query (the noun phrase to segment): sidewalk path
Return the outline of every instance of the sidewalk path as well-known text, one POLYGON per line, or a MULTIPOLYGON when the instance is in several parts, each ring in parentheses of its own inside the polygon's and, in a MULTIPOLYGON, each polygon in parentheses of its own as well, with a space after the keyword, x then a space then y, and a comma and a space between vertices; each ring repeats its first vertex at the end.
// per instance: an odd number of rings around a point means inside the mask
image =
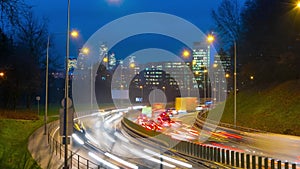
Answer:
POLYGON ((57 157, 54 153, 50 151, 50 146, 48 143, 48 136, 46 135, 44 135, 44 126, 42 126, 42 127, 38 129, 29 137, 28 144, 28 149, 32 156, 42 169, 58 169, 62 167, 63 165, 63 160, 60 160, 58 155, 57 157))

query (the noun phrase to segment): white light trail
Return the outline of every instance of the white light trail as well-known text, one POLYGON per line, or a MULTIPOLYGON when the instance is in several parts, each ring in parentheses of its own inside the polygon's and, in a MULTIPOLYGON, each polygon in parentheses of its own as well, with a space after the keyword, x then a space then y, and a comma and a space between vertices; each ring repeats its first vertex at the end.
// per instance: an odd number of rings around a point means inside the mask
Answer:
POLYGON ((113 169, 121 169, 119 167, 102 159, 93 153, 90 152, 87 154, 101 163, 113 169))
POLYGON ((144 151, 150 154, 164 159, 173 163, 189 168, 192 168, 192 165, 178 160, 162 155, 156 152, 152 151, 148 149, 144 149, 144 151))
POLYGON ((98 143, 90 134, 86 133, 85 136, 86 138, 92 142, 97 145, 100 145, 98 143))
POLYGON ((117 141, 110 136, 110 135, 105 132, 104 134, 106 139, 107 137, 109 140, 110 141, 114 143, 115 142, 117 141))
POLYGON ((107 152, 106 151, 105 155, 118 162, 124 165, 133 169, 138 169, 138 166, 134 164, 128 162, 118 157, 107 152))
POLYGON ((76 141, 80 144, 83 145, 84 143, 84 141, 79 138, 74 132, 72 135, 72 136, 75 140, 76 141))
POLYGON ((149 160, 159 164, 162 164, 171 168, 176 168, 176 166, 166 162, 160 160, 152 157, 141 152, 140 152, 137 150, 131 148, 131 149, 127 147, 124 148, 126 148, 131 152, 134 154, 147 160, 149 160))
POLYGON ((119 133, 117 132, 116 132, 113 134, 121 140, 127 143, 129 143, 129 140, 123 136, 119 133))

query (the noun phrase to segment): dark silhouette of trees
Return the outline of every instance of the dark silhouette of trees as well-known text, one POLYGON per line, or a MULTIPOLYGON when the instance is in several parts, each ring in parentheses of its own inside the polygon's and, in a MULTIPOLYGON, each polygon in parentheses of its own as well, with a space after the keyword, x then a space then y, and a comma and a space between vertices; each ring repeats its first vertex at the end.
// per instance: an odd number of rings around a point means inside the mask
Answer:
POLYGON ((0 23, 2 31, 6 30, 9 31, 13 31, 13 27, 20 24, 20 19, 21 21, 22 16, 25 16, 27 12, 28 12, 30 8, 29 6, 25 4, 24 0, 1 0, 0 3, 0 23))
MULTIPOLYGON (((41 21, 36 18, 30 10, 24 12, 24 8, 19 10, 23 12, 22 19, 18 18, 21 16, 10 16, 11 14, 4 10, 3 6, 1 6, 1 14, 10 18, 15 32, 15 34, 8 37, 7 33, 5 34, 0 28, 1 37, 0 41, 1 45, 0 49, 1 57, 0 70, 5 71, 5 79, 0 79, 2 81, 0 85, 3 102, 5 108, 10 108, 15 109, 19 105, 24 105, 29 109, 35 100, 35 96, 40 95, 43 82, 41 75, 45 56, 47 37, 48 34, 46 20, 41 21)), ((17 1, 6 1, 11 5, 17 1)), ((18 5, 13 7, 13 10, 18 10, 18 5)), ((1 1, 0 6, 6 3, 1 1)))
POLYGON ((234 7, 227 4, 235 4, 237 0, 223 0, 217 12, 213 13, 213 18, 216 20, 218 31, 220 31, 220 36, 229 39, 228 34, 223 30, 230 30, 226 32, 233 30, 239 30, 236 31, 238 39, 238 64, 242 65, 239 70, 239 79, 244 85, 248 81, 250 75, 255 75, 254 82, 257 84, 261 84, 277 82, 299 78, 300 76, 296 68, 300 66, 299 62, 300 58, 300 53, 299 49, 300 45, 299 41, 300 25, 299 18, 296 18, 300 10, 296 12, 294 4, 287 0, 247 0, 240 14, 236 14, 237 16, 233 17, 234 7), (240 18, 240 22, 233 22, 233 18, 240 18), (238 29, 234 29, 236 23, 238 23, 238 29))
MULTIPOLYGON (((217 10, 213 10, 212 12, 212 16, 216 24, 216 30, 220 36, 218 36, 223 43, 224 44, 230 44, 232 45, 234 41, 238 41, 240 37, 241 33, 241 17, 240 13, 241 11, 241 7, 238 1, 239 0, 223 0, 217 10)), ((226 49, 230 48, 230 45, 223 45, 226 49)))

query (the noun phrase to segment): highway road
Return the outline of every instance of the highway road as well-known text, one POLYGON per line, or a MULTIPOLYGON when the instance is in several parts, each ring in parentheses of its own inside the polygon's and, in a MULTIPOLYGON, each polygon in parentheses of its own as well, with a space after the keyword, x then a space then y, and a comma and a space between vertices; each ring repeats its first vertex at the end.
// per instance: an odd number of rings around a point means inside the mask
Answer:
MULTIPOLYGON (((243 131, 235 130, 231 128, 221 127, 217 127, 215 134, 211 135, 212 140, 216 140, 215 142, 205 143, 206 144, 216 146, 221 148, 225 148, 237 151, 260 156, 272 158, 276 160, 280 160, 284 162, 288 161, 289 162, 300 164, 300 137, 295 136, 278 134, 264 132, 247 132, 243 131), (236 138, 231 136, 241 136, 236 138), (225 133, 219 135, 217 133, 225 133)), ((185 122, 183 123, 192 124, 195 120, 196 114, 189 114, 180 118, 185 122)))
MULTIPOLYGON (((143 168, 147 169, 154 168, 204 168, 204 167, 194 163, 189 162, 181 158, 165 152, 161 152, 160 147, 151 146, 147 145, 140 140, 132 138, 123 131, 120 125, 120 122, 125 112, 121 111, 122 112, 116 112, 108 115, 102 116, 98 113, 80 119, 80 123, 83 123, 86 132, 84 136, 77 133, 78 138, 76 139, 73 137, 71 146, 72 150, 81 156, 104 165, 109 168, 143 168), (88 144, 80 144, 84 139, 88 140, 88 144)), ((55 137, 58 137, 57 132, 55 137)))
MULTIPOLYGON (((166 152, 161 152, 160 147, 148 145, 141 140, 130 137, 121 127, 120 122, 122 118, 127 112, 127 110, 123 111, 107 112, 101 114, 97 113, 80 119, 80 123, 83 123, 86 132, 84 136, 79 136, 80 138, 88 140, 89 144, 81 145, 73 138, 72 149, 82 156, 102 164, 107 162, 106 166, 110 166, 109 168, 182 168, 204 168, 201 165, 190 162, 166 152)), ((209 139, 203 142, 203 138, 198 135, 195 135, 195 129, 198 133, 202 133, 200 130, 192 126, 195 121, 196 114, 190 113, 189 114, 181 115, 171 118, 181 121, 183 125, 180 126, 173 129, 164 130, 164 133, 171 136, 177 134, 182 137, 173 137, 176 139, 183 139, 189 141, 200 143, 204 145, 212 146, 265 157, 269 157, 283 162, 287 161, 299 164, 300 160, 300 137, 291 136, 268 133, 259 133, 245 132, 223 127, 219 127, 212 131, 201 131, 210 135, 209 139)), ((131 115, 129 119, 136 120, 136 115, 131 115)))

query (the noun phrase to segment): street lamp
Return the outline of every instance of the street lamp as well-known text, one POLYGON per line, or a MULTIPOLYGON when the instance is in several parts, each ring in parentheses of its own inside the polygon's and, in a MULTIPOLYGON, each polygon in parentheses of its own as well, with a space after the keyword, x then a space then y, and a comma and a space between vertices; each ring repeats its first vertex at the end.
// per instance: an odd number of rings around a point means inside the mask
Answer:
MULTIPOLYGON (((215 68, 214 73, 214 101, 218 100, 217 99, 216 94, 217 96, 216 89, 216 80, 217 82, 216 74, 216 70, 218 66, 217 62, 216 64, 215 62, 213 65, 214 70, 215 68)), ((220 85, 220 82, 219 83, 220 85)), ((219 92, 220 94, 220 91, 219 92)))
POLYGON ((203 72, 204 82, 204 87, 203 85, 204 93, 204 104, 206 101, 206 96, 207 98, 206 93, 206 73, 208 72, 206 68, 203 72))
POLYGON ((81 49, 82 53, 86 55, 89 54, 89 48, 85 47, 81 49))
POLYGON ((186 49, 182 51, 182 56, 185 58, 189 58, 190 56, 190 51, 186 49))
POLYGON ((4 72, 0 72, 0 77, 3 78, 5 74, 4 72))
MULTIPOLYGON (((65 149, 64 154, 64 165, 63 169, 67 169, 69 168, 68 163, 68 145, 67 141, 68 133, 68 112, 69 105, 68 104, 68 93, 69 81, 68 83, 69 78, 68 76, 69 72, 68 67, 69 63, 69 59, 70 35, 70 0, 68 0, 67 13, 67 29, 66 34, 67 32, 66 45, 65 68, 66 69, 65 74, 65 92, 64 111, 64 124, 63 128, 65 149)), ((74 36, 74 33, 73 34, 74 36)))
MULTIPOLYGON (((90 68, 90 82, 91 86, 90 89, 91 87, 90 92, 90 107, 92 112, 93 106, 93 66, 91 63, 90 68)), ((91 50, 87 47, 82 47, 84 48, 80 49, 81 54, 86 55, 88 55, 90 51, 91 50)))
POLYGON ((76 30, 72 30, 70 33, 71 36, 75 38, 78 38, 79 34, 80 33, 76 30))
POLYGON ((134 67, 135 69, 135 64, 134 63, 130 63, 129 66, 129 67, 133 69, 134 67))
MULTIPOLYGON (((50 40, 50 35, 48 35, 47 45, 46 52, 46 64, 45 81, 45 106, 44 123, 44 135, 46 135, 47 131, 47 122, 48 106, 48 84, 49 76, 48 78, 49 72, 49 56, 50 40)), ((74 38, 77 38, 79 35, 78 31, 74 30, 69 34, 74 38)), ((0 75, 1 77, 1 72, 0 75)), ((59 32, 58 34, 60 34, 59 32)))
POLYGON ((104 57, 103 60, 103 62, 107 63, 108 62, 108 58, 106 57, 104 57))
POLYGON ((141 100, 142 98, 141 102, 143 102, 143 86, 141 84, 139 87, 141 90, 141 100))
MULTIPOLYGON (((207 60, 207 65, 206 66, 208 70, 210 63, 210 58, 209 60, 210 56, 210 48, 211 44, 215 41, 215 38, 213 34, 208 34, 206 38, 208 45, 209 43, 207 57, 208 57, 207 60)), ((208 93, 207 92, 208 96, 209 98, 209 92, 210 94, 209 87, 210 82, 209 84, 210 79, 209 78, 207 79, 208 83, 207 87, 208 91, 207 89, 208 93)))
POLYGON ((236 68, 237 67, 236 63, 237 65, 236 61, 236 57, 237 53, 236 48, 236 42, 234 39, 234 127, 236 127, 236 120, 237 122, 236 114, 237 104, 236 106, 237 102, 236 104, 237 97, 236 99, 237 95, 237 79, 236 75, 237 77, 236 68))
POLYGON ((212 43, 214 42, 215 38, 212 34, 209 34, 207 37, 207 42, 211 44, 212 43))

